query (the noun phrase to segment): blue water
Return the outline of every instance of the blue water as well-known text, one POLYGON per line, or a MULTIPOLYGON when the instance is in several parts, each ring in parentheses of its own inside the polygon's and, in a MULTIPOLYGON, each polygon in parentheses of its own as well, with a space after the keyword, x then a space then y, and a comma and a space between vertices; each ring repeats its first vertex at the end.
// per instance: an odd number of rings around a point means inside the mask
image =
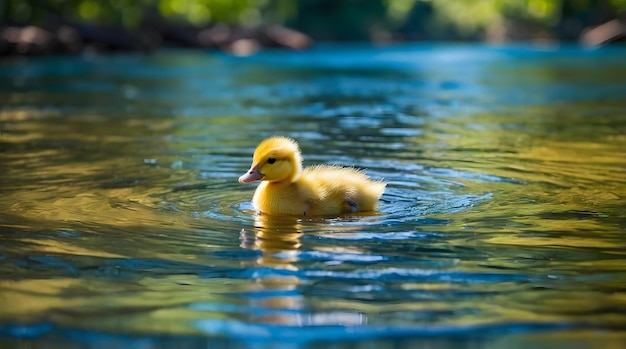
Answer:
POLYGON ((9 347, 302 347, 484 347, 625 346, 626 334, 626 49, 618 46, 599 49, 430 45, 384 47, 325 45, 305 52, 267 51, 248 57, 233 57, 213 52, 165 51, 157 54, 35 58, 0 63, 0 308, 0 344, 9 347), (363 168, 370 177, 388 182, 377 213, 309 219, 257 215, 251 204, 254 185, 240 185, 236 179, 248 169, 255 145, 264 138, 278 133, 298 139, 307 165, 327 163, 363 168))

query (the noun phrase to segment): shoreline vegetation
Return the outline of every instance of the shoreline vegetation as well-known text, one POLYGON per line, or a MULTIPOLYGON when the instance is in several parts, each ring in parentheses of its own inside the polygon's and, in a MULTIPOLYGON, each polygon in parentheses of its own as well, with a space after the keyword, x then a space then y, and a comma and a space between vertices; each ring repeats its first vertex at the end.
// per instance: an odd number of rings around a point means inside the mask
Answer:
POLYGON ((33 56, 51 54, 80 54, 86 52, 151 52, 163 47, 197 48, 214 49, 242 56, 252 54, 263 48, 283 48, 297 50, 303 50, 313 45, 312 39, 304 33, 278 25, 262 26, 253 29, 229 25, 217 25, 199 29, 191 27, 164 24, 157 29, 132 31, 122 28, 80 23, 67 23, 50 28, 31 25, 13 26, 5 26, 0 29, 0 56, 33 56))
POLYGON ((626 0, 478 0, 471 2, 455 0, 444 1, 436 0, 318 0, 262 0, 147 0, 142 3, 122 0, 8 0, 0 10, 0 56, 36 56, 40 55, 120 52, 151 52, 163 47, 213 49, 241 56, 249 55, 265 48, 307 49, 317 42, 370 42, 380 45, 402 42, 443 41, 470 41, 501 43, 522 41, 543 45, 564 42, 577 42, 587 47, 595 47, 617 42, 626 42, 626 0))

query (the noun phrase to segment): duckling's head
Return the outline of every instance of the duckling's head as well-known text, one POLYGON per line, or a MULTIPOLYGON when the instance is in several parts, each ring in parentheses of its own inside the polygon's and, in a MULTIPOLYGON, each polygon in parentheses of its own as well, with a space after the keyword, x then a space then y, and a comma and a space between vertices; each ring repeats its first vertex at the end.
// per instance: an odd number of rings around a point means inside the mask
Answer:
POLYGON ((299 147, 295 140, 287 137, 280 136, 276 136, 264 140, 258 145, 254 153, 252 165, 249 171, 239 178, 239 183, 249 183, 258 180, 262 180, 272 182, 278 182, 286 180, 293 182, 298 178, 302 169, 302 160, 299 147))

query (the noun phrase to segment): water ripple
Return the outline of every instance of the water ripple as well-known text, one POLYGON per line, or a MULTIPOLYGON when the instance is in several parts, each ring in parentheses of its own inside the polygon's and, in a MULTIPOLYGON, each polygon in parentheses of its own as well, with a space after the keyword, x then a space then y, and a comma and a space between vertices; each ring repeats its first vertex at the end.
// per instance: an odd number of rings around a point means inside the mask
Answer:
POLYGON ((624 215, 625 83, 623 49, 584 51, 572 48, 552 49, 421 45, 387 47, 317 48, 309 52, 270 51, 244 58, 172 51, 148 56, 60 57, 11 62, 0 66, 0 74, 6 81, 0 94, 0 160, 3 170, 0 221, 0 291, 3 301, 0 317, 0 338, 42 340, 68 338, 89 344, 99 338, 109 346, 110 333, 142 338, 131 344, 159 346, 164 337, 178 338, 192 333, 206 340, 232 340, 253 346, 288 341, 297 345, 332 340, 394 339, 380 347, 396 346, 397 338, 488 338, 504 334, 577 329, 599 333, 624 328, 624 215), (240 185, 236 179, 249 168, 255 146, 264 138, 277 134, 295 137, 302 148, 305 165, 332 164, 362 168, 370 177, 388 183, 377 212, 323 218, 273 217, 256 213, 251 202, 255 185, 240 185))

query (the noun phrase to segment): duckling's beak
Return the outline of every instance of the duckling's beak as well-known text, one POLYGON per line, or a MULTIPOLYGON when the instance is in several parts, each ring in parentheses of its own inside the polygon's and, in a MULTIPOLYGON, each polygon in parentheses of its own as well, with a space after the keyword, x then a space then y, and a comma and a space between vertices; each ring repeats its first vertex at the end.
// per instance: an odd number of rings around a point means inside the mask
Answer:
POLYGON ((241 176, 240 176, 238 181, 243 184, 245 183, 249 183, 254 181, 262 179, 264 176, 259 170, 259 165, 254 165, 248 172, 241 176))

